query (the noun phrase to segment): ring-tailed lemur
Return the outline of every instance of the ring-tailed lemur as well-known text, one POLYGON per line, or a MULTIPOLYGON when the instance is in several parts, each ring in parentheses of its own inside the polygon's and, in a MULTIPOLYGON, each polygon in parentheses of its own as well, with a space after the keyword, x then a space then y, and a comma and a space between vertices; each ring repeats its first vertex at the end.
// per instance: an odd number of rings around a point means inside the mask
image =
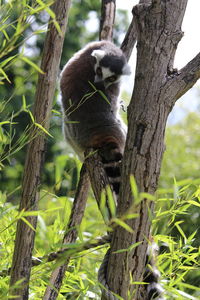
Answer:
MULTIPOLYGON (((105 167, 109 179, 112 187, 117 196, 119 192, 120 170, 119 163, 116 168, 116 162, 120 161, 122 157, 124 149, 126 136, 126 126, 118 115, 119 103, 118 99, 120 86, 120 80, 121 76, 130 74, 130 68, 124 55, 121 50, 109 41, 91 42, 71 58, 65 66, 61 74, 61 81, 60 83, 62 95, 62 101, 64 120, 64 130, 66 139, 78 155, 83 160, 85 151, 89 148, 98 149, 105 167)), ((151 285, 150 281, 148 287, 150 292, 151 285)), ((151 288, 155 288, 154 284, 151 288)))

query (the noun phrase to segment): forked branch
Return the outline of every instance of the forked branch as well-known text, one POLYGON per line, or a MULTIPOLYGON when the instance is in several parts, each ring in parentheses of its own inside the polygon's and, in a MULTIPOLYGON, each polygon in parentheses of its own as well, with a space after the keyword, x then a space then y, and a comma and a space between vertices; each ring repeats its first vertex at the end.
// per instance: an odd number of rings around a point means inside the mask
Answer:
POLYGON ((166 96, 171 95, 168 97, 172 98, 173 103, 172 104, 188 91, 197 81, 200 77, 200 51, 189 63, 180 70, 178 72, 172 79, 167 82, 164 92, 166 92, 166 96))

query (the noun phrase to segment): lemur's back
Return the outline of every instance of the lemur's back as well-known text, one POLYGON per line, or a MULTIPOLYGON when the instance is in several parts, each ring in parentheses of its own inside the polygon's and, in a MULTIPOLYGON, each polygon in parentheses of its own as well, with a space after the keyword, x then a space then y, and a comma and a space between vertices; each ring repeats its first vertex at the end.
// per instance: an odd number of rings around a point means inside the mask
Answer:
POLYGON ((61 86, 63 107, 65 114, 65 134, 68 141, 79 155, 82 156, 82 152, 88 148, 88 147, 99 148, 109 143, 119 144, 120 152, 122 152, 124 147, 126 133, 125 128, 117 114, 118 114, 119 77, 123 74, 118 74, 117 81, 105 83, 108 78, 117 74, 108 68, 110 66, 104 68, 106 74, 102 74, 101 80, 95 81, 96 73, 95 66, 98 60, 100 60, 98 51, 103 51, 105 58, 105 52, 109 53, 110 58, 118 56, 118 58, 122 56, 124 60, 124 66, 126 62, 121 50, 109 42, 104 41, 102 42, 95 42, 90 44, 85 48, 77 53, 69 61, 65 67, 61 75, 61 86))

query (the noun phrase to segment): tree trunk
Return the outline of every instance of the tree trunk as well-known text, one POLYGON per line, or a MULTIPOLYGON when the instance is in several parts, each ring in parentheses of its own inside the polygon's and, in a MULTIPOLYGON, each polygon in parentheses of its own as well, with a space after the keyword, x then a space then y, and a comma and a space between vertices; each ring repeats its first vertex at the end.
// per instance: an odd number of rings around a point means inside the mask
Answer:
POLYGON ((182 36, 181 27, 182 22, 185 11, 187 0, 169 1, 155 1, 149 2, 135 6, 133 12, 137 30, 137 63, 134 90, 130 104, 128 108, 128 132, 126 146, 122 166, 122 184, 118 208, 118 214, 122 215, 130 208, 140 216, 136 219, 128 220, 127 224, 134 230, 133 234, 124 230, 122 227, 118 227, 114 230, 107 272, 108 285, 111 290, 123 297, 123 299, 128 299, 128 290, 131 294, 131 299, 144 300, 146 297, 144 285, 138 285, 130 284, 130 274, 131 272, 133 282, 142 282, 145 266, 145 259, 150 229, 150 223, 149 210, 153 213, 154 204, 145 198, 139 205, 134 204, 133 197, 130 186, 130 174, 134 175, 139 192, 154 194, 156 189, 160 172, 161 162, 164 149, 164 136, 167 118, 175 102, 173 93, 164 95, 165 86, 172 78, 170 73, 172 69, 175 52, 179 41, 182 36), (128 249, 132 244, 142 242, 139 246, 130 251, 119 253, 112 253, 120 249, 128 249))
MULTIPOLYGON (((52 20, 50 20, 47 34, 44 46, 41 68, 44 73, 39 75, 38 84, 36 92, 36 98, 34 108, 34 118, 37 123, 41 125, 47 130, 49 129, 49 123, 52 105, 57 78, 65 31, 66 31, 67 19, 70 4, 70 0, 66 1, 57 0, 52 7, 52 9, 55 13, 56 19, 60 27, 61 33, 58 32, 52 20)), ((31 268, 32 254, 34 243, 35 231, 22 220, 18 220, 17 226, 16 239, 11 271, 10 289, 11 299, 28 299, 28 291, 31 268), (13 285, 20 280, 22 281, 18 286, 13 288, 13 285)), ((32 139, 28 146, 22 186, 22 196, 20 206, 20 210, 31 211, 37 210, 41 172, 45 153, 45 136, 43 131, 37 127, 32 130, 32 139), (35 136, 35 132, 37 132, 36 138, 35 136)), ((37 216, 31 216, 26 218, 35 230, 37 221, 37 216)))

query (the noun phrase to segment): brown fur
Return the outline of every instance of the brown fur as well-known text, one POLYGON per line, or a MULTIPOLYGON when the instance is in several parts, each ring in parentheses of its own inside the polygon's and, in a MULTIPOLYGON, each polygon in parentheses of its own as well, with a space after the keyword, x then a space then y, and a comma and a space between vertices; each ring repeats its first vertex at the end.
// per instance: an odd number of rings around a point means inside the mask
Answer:
POLYGON ((62 101, 65 118, 65 134, 68 141, 78 154, 81 156, 84 151, 89 147, 99 148, 103 145, 110 143, 108 137, 112 137, 116 144, 116 148, 120 144, 119 151, 122 152, 124 146, 126 133, 122 127, 121 121, 117 118, 119 89, 119 83, 114 83, 105 89, 103 83, 94 83, 95 74, 94 67, 97 59, 91 55, 94 50, 99 49, 104 50, 108 54, 119 56, 123 55, 121 50, 111 43, 106 41, 89 43, 85 48, 74 55, 65 66, 61 75, 61 80, 60 84, 62 95, 62 101), (99 89, 105 95, 107 99, 98 92, 99 89), (95 89, 91 86, 90 82, 95 85, 95 89))

